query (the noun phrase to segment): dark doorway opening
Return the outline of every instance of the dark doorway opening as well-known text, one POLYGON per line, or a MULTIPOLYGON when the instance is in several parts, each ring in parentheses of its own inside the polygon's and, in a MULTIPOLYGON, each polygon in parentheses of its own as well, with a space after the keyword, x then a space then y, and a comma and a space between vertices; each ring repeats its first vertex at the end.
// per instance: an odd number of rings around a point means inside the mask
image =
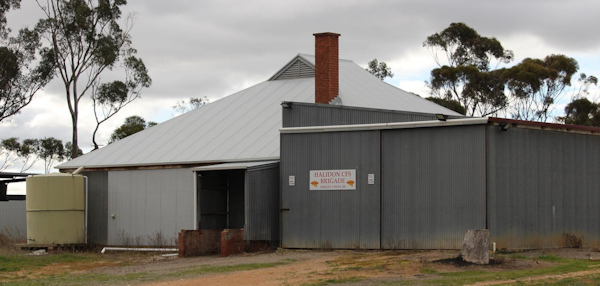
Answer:
POLYGON ((212 229, 216 230, 229 229, 239 229, 244 228, 245 219, 244 200, 246 170, 222 170, 220 171, 206 171, 198 172, 197 188, 198 192, 199 218, 199 229, 212 229))

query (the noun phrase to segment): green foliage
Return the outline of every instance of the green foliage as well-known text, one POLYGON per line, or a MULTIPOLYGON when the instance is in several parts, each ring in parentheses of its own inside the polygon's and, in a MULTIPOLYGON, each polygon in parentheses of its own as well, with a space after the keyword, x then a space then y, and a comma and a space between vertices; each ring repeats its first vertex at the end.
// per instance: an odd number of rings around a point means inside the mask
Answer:
POLYGON ((99 145, 96 141, 96 135, 100 125, 109 119, 134 100, 140 98, 141 90, 150 86, 152 82, 147 70, 142 60, 134 56, 136 51, 131 48, 124 50, 127 55, 123 63, 123 67, 125 71, 125 82, 117 80, 109 83, 96 84, 92 86, 92 96, 95 119, 96 119, 96 126, 92 136, 92 141, 94 145, 94 150, 98 149, 99 145))
MULTIPOLYGON (((64 146, 65 152, 65 158, 66 160, 70 160, 73 159, 72 154, 70 151, 73 147, 71 142, 69 141, 67 142, 66 142, 64 146)), ((77 148, 77 156, 80 156, 84 154, 82 150, 79 148, 77 148)))
POLYGON ((506 107, 508 103, 508 99, 504 92, 505 81, 502 76, 503 70, 491 70, 491 61, 496 60, 500 62, 507 63, 513 59, 513 53, 509 50, 504 49, 498 40, 481 36, 473 29, 463 23, 453 23, 441 32, 429 36, 423 45, 431 50, 439 67, 431 71, 431 77, 429 85, 433 94, 445 100, 457 100, 465 109, 468 116, 478 115, 483 116, 494 114, 506 107), (447 64, 442 64, 438 56, 439 52, 446 55, 447 64))
POLYGON ((45 168, 45 173, 49 173, 52 167, 56 162, 64 160, 66 157, 66 152, 64 147, 62 141, 53 137, 47 137, 42 139, 37 139, 32 142, 33 149, 38 158, 43 159, 45 168))
POLYGON ((0 171, 4 170, 9 167, 13 166, 18 159, 21 163, 21 167, 20 172, 24 172, 31 168, 37 159, 37 155, 35 152, 35 147, 37 143, 37 140, 31 139, 25 139, 22 144, 17 137, 10 138, 4 139, 0 142, 0 154, 4 158, 0 165, 0 171))
MULTIPOLYGON (((481 116, 494 115, 501 111, 507 110, 513 118, 523 120, 547 121, 551 116, 553 107, 571 83, 572 78, 579 68, 576 60, 564 55, 550 55, 542 59, 526 58, 520 63, 510 68, 493 69, 491 64, 492 60, 502 63, 509 63, 513 58, 513 53, 509 50, 504 49, 498 39, 481 36, 472 28, 462 23, 452 23, 448 28, 427 38, 423 45, 431 50, 439 67, 432 70, 429 84, 432 94, 441 99, 458 101, 466 110, 468 116, 481 116), (445 54, 447 62, 443 64, 438 54, 445 54)), ((587 95, 590 86, 597 84, 597 77, 581 74, 579 81, 581 86, 574 97, 578 98, 587 95)))
POLYGON ((484 37, 480 35, 472 28, 463 23, 451 23, 449 27, 440 32, 429 36, 423 44, 423 46, 432 49, 438 65, 442 66, 437 55, 437 51, 441 51, 446 55, 449 65, 453 67, 464 66, 473 66, 480 71, 489 71, 491 59, 494 58, 502 62, 507 63, 513 59, 513 53, 509 50, 505 50, 501 44, 497 39, 484 37))
POLYGON ((576 99, 569 103, 565 108, 565 117, 559 117, 558 120, 566 124, 582 125, 587 126, 593 126, 600 127, 600 105, 596 103, 591 102, 586 98, 579 98, 581 99, 576 99))
POLYGON ((147 122, 140 116, 135 115, 129 117, 125 119, 125 122, 112 133, 109 143, 112 143, 141 131, 157 124, 153 122, 147 122))
POLYGON ((374 75, 381 80, 383 80, 388 77, 391 78, 395 75, 392 72, 390 67, 384 62, 378 62, 378 59, 374 59, 368 63, 368 67, 365 69, 369 72, 374 75))
POLYGON ((95 103, 108 109, 107 116, 99 117, 94 104, 94 111, 99 125, 119 110, 127 103, 139 96, 139 87, 147 87, 151 83, 146 69, 141 60, 135 57, 136 50, 131 47, 131 38, 129 33, 132 21, 131 17, 123 29, 118 22, 121 17, 121 8, 126 4, 126 0, 106 0, 96 1, 74 0, 52 0, 44 1, 36 0, 45 14, 45 18, 40 20, 35 29, 43 35, 49 43, 47 55, 52 58, 64 84, 68 107, 71 115, 72 123, 72 142, 71 157, 75 158, 78 154, 78 120, 80 111, 79 104, 82 98, 92 89, 99 91, 91 96, 95 103), (123 95, 125 90, 121 84, 117 82, 104 85, 100 82, 100 75, 107 70, 110 70, 120 62, 127 73, 125 83, 128 96, 125 101, 123 95))
MULTIPOLYGON (((43 159, 45 164, 45 172, 48 173, 54 164, 67 159, 71 159, 70 154, 71 143, 69 142, 63 145, 61 140, 51 137, 39 139, 26 139, 21 143, 18 138, 13 137, 11 138, 3 139, 0 143, 0 154, 4 157, 4 161, 0 163, 0 170, 3 170, 13 165, 18 160, 20 160, 21 166, 20 172, 24 172, 32 167, 35 162, 39 159, 43 159)), ((82 155, 83 153, 81 149, 79 149, 77 154, 82 155)))
POLYGON ((20 30, 16 36, 10 36, 11 30, 5 26, 7 25, 6 13, 12 9, 16 9, 20 7, 20 0, 9 0, 0 2, 0 69, 2 72, 0 74, 0 121, 17 114, 32 101, 34 95, 38 91, 50 81, 54 75, 54 68, 51 60, 52 56, 47 56, 47 49, 41 48, 40 34, 36 31, 25 28, 20 30), (36 52, 39 52, 41 59, 36 59, 36 52))
POLYGON ((456 112, 464 115, 466 114, 466 110, 465 109, 459 102, 455 100, 432 97, 428 97, 425 99, 433 102, 439 105, 447 108, 456 112))
POLYGON ((507 70, 504 75, 507 80, 507 87, 513 100, 513 118, 524 120, 546 121, 549 117, 552 107, 556 102, 567 86, 570 86, 572 77, 578 71, 578 64, 575 59, 562 55, 548 55, 544 60, 527 58, 517 65, 507 70))

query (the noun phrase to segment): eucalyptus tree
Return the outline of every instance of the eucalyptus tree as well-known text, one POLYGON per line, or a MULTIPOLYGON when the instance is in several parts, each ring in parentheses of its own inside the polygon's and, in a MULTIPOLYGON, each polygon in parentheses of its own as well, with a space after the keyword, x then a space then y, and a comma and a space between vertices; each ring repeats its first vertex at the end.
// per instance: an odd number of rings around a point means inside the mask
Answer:
POLYGON ((571 80, 573 76, 578 70, 578 64, 575 59, 562 55, 550 55, 542 59, 536 59, 526 58, 522 62, 507 70, 505 74, 508 89, 511 95, 512 104, 511 109, 512 117, 521 120, 530 120, 546 122, 551 116, 553 107, 564 92, 566 87, 571 85, 571 80))
POLYGON ((7 21, 6 14, 9 10, 20 8, 20 0, 6 0, 0 2, 0 122, 5 119, 18 113, 31 102, 35 94, 51 80, 54 74, 54 70, 52 54, 48 48, 41 48, 40 36, 36 30, 30 30, 26 28, 21 29, 16 36, 11 36, 11 29, 7 27, 7 21), (38 52, 41 58, 35 57, 38 52))
POLYGON ((456 100, 465 108, 468 116, 484 116, 497 113, 508 105, 508 99, 504 91, 505 87, 505 82, 502 76, 503 69, 496 69, 498 64, 510 62, 513 58, 513 52, 505 49, 497 39, 480 36, 477 31, 463 23, 453 23, 441 32, 428 36, 423 46, 429 48, 438 66, 431 71, 429 86, 433 95, 448 100, 456 100), (496 66, 491 66, 495 60, 496 66))
POLYGON ((94 145, 94 150, 98 149, 99 145, 96 141, 96 134, 101 124, 105 122, 127 105, 136 99, 140 98, 141 90, 150 86, 152 81, 142 60, 130 55, 124 60, 123 65, 125 72, 125 82, 117 80, 112 82, 92 85, 92 98, 96 125, 92 137, 92 141, 94 145))
POLYGON ((388 77, 391 78, 394 76, 393 72, 391 71, 391 67, 390 67, 384 62, 378 62, 378 59, 374 59, 368 63, 368 67, 365 69, 369 72, 381 80, 383 80, 388 77))
POLYGON ((139 116, 133 115, 134 116, 127 117, 122 125, 115 129, 112 134, 109 143, 112 143, 146 129, 151 127, 157 124, 157 123, 150 121, 146 122, 146 120, 139 116))
POLYGON ((54 58, 54 63, 64 85, 66 99, 71 118, 72 125, 71 158, 78 157, 79 144, 78 135, 78 121, 81 110, 80 103, 83 97, 91 94, 91 89, 99 84, 101 74, 113 69, 118 63, 135 55, 135 50, 131 48, 131 38, 130 31, 134 20, 128 16, 122 28, 119 22, 122 16, 121 9, 126 4, 126 0, 35 0, 45 14, 45 18, 39 21, 36 28, 43 36, 47 42, 54 58))
POLYGON ((600 104, 592 102, 586 98, 580 98, 574 100, 568 104, 565 108, 565 117, 559 117, 559 121, 566 124, 572 124, 579 125, 600 127, 600 104))

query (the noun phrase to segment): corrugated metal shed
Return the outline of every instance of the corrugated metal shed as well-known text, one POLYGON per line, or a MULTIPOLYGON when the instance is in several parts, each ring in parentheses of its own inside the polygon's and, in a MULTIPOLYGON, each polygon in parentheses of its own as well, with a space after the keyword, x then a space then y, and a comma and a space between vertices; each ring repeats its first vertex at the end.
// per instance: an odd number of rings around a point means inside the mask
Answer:
POLYGON ((600 242, 600 137, 570 132, 564 132, 535 129, 512 128, 507 131, 501 131, 495 126, 488 126, 488 178, 487 182, 488 196, 489 227, 492 231, 490 241, 496 241, 499 248, 536 248, 564 246, 564 233, 582 237, 585 246, 597 246, 600 242))
POLYGON ((20 239, 25 239, 27 230, 26 227, 26 203, 25 199, 20 201, 0 201, 0 234, 8 235, 13 238, 20 239))
POLYGON ((499 248, 566 247, 565 234, 583 238, 583 246, 596 246, 600 241, 598 217, 600 206, 600 128, 532 122, 495 118, 473 118, 436 121, 377 123, 364 124, 394 114, 368 114, 359 109, 350 109, 343 112, 322 112, 319 105, 310 108, 284 109, 284 113, 301 112, 290 116, 292 127, 281 128, 282 151, 281 166, 282 190, 282 246, 294 248, 378 248, 364 243, 363 234, 380 241, 380 248, 421 249, 460 249, 465 230, 488 228, 491 233, 490 242, 496 242, 499 248), (357 169, 356 190, 310 190, 309 170, 352 169, 357 169), (382 183, 365 186, 365 169, 382 183), (362 220, 370 217, 369 225, 381 228, 363 228, 362 220), (364 121, 359 124, 347 125, 346 119, 364 121), (295 176, 295 185, 286 183, 289 176, 295 176), (368 196, 380 195, 374 202, 368 196), (368 144, 355 148, 367 140, 368 144))
POLYGON ((194 196, 195 190, 193 186, 194 178, 190 169, 162 169, 156 170, 108 171, 108 206, 107 245, 176 245, 177 233, 183 229, 194 229, 194 196))
MULTIPOLYGON (((59 170, 84 166, 89 168, 218 162, 231 162, 279 159, 279 129, 282 125, 280 101, 314 102, 314 78, 293 79, 266 81, 150 128, 58 166, 59 170)), ((461 116, 456 113, 417 96, 383 82, 351 61, 340 60, 339 72, 340 100, 343 105, 426 113, 442 113, 450 115, 461 116)), ((314 63, 314 56, 298 55, 304 61, 314 63)))
POLYGON ((460 249, 465 232, 469 229, 486 229, 485 158, 485 125, 464 126, 386 130, 382 130, 382 234, 382 248, 395 249, 460 249))
POLYGON ((282 153, 281 170, 282 182, 281 193, 282 247, 297 248, 317 248, 376 249, 380 248, 380 162, 380 138, 379 131, 360 131, 354 132, 305 133, 299 134, 282 134, 282 153), (309 170, 331 170, 334 169, 356 169, 356 190, 341 190, 309 191, 309 170), (377 179, 375 184, 368 184, 366 179, 369 174, 374 174, 377 179), (295 185, 291 186, 288 182, 289 175, 295 177, 295 185))

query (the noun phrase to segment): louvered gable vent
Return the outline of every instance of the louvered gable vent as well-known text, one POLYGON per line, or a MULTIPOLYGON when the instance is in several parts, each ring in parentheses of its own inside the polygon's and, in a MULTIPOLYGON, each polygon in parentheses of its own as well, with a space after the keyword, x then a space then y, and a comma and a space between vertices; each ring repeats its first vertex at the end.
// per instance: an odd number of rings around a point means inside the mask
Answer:
POLYGON ((297 57, 293 60, 281 70, 272 77, 271 76, 270 80, 281 80, 301 78, 315 78, 315 73, 314 66, 310 63, 306 61, 299 57, 297 57))

